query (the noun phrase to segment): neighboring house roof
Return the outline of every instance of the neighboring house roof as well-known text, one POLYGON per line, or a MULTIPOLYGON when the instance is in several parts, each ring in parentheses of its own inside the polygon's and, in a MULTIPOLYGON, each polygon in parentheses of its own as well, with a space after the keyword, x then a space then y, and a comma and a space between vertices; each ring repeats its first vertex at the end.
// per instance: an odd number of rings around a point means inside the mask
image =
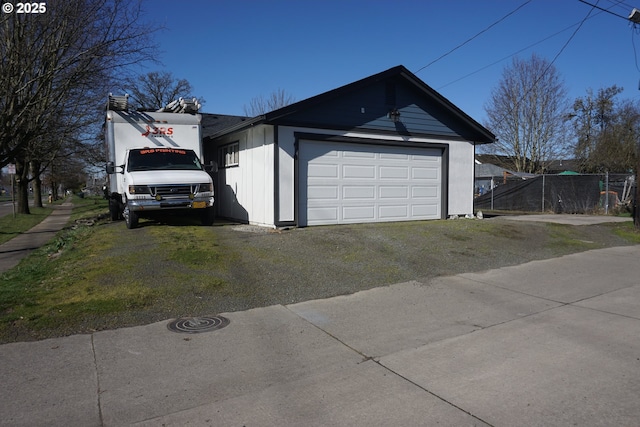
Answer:
POLYGON ((475 164, 475 178, 483 178, 502 177, 505 172, 509 174, 513 174, 513 172, 493 164, 475 164))
POLYGON ((486 179, 498 177, 504 177, 505 175, 520 178, 524 180, 532 178, 538 176, 537 174, 522 172, 516 172, 506 169, 500 167, 495 165, 489 164, 475 164, 475 179, 486 179))
POLYGON ((580 164, 578 160, 574 159, 568 159, 564 160, 553 160, 549 162, 546 168, 546 173, 555 174, 568 171, 576 171, 580 170, 580 164))
POLYGON ((214 138, 258 124, 287 125, 294 126, 351 130, 362 129, 408 135, 429 135, 454 139, 463 139, 479 144, 495 142, 495 136, 489 131, 417 77, 404 67, 400 65, 355 82, 250 119, 236 123, 226 128, 216 128, 216 131, 206 131, 209 137, 214 138), (391 110, 400 111, 401 121, 393 123, 386 116, 391 110))
POLYGON ((476 154, 475 158, 477 163, 484 164, 492 164, 497 166, 508 170, 513 167, 514 163, 511 157, 502 155, 490 154, 476 154))
POLYGON ((201 113, 202 119, 202 137, 205 138, 218 133, 223 130, 244 123, 251 118, 244 116, 240 116, 217 114, 201 113))
MULTIPOLYGON (((579 161, 574 159, 561 160, 550 160, 545 162, 544 173, 547 174, 557 174, 566 171, 575 171, 580 170, 579 161)), ((514 163, 511 156, 491 154, 475 154, 476 163, 483 164, 492 164, 508 170, 513 167, 514 163)), ((529 177, 536 174, 523 174, 529 177)), ((520 174, 515 172, 510 172, 514 174, 520 174)))

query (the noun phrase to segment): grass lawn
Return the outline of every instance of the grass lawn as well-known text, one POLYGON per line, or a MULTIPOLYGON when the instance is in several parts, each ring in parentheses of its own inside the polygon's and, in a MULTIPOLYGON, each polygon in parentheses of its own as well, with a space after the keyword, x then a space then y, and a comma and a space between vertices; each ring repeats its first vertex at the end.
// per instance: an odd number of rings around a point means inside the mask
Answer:
POLYGON ((30 340, 154 322, 170 318, 221 313, 274 304, 280 304, 344 294, 416 278, 475 271, 603 247, 640 243, 640 235, 631 222, 596 226, 575 226, 483 220, 429 221, 308 228, 257 233, 234 231, 233 223, 204 227, 190 221, 159 223, 142 220, 139 229, 127 230, 123 222, 109 222, 107 201, 102 198, 75 198, 70 224, 46 246, 33 252, 15 268, 0 275, 0 343, 30 340))

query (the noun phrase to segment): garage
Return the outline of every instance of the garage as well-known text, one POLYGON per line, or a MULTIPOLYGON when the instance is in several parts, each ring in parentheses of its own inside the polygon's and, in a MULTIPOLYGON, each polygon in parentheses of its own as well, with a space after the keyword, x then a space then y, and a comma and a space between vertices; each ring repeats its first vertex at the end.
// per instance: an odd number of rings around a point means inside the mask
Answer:
POLYGON ((438 219, 473 214, 474 156, 477 145, 494 143, 495 136, 401 65, 255 117, 203 115, 203 141, 205 162, 215 161, 218 165, 216 204, 220 217, 275 228, 438 219))
POLYGON ((300 226, 437 219, 442 218, 442 186, 443 149, 439 148, 341 143, 337 142, 302 140, 299 146, 299 192, 298 221, 300 226))

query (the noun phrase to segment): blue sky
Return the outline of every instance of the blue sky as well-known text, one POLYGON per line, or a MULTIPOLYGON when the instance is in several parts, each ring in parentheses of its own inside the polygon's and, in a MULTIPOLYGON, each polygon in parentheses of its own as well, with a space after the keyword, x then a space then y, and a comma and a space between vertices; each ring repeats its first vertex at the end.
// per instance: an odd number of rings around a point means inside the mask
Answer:
POLYGON ((159 58, 163 65, 151 67, 148 71, 160 69, 170 71, 175 77, 189 79, 196 95, 206 99, 203 112, 242 115, 253 97, 266 96, 281 88, 299 101, 401 64, 480 123, 485 121, 484 105, 501 78, 504 67, 510 65, 514 54, 526 60, 534 53, 553 62, 568 90, 570 99, 585 96, 588 88, 596 90, 616 84, 624 88, 622 98, 637 100, 639 96, 640 72, 640 29, 636 29, 625 19, 634 7, 640 8, 640 0, 585 0, 611 12, 604 12, 578 0, 424 0, 314 0, 310 1, 144 0, 145 19, 167 28, 155 36, 162 52, 159 58), (437 59, 476 35, 474 39, 441 59, 437 59), (495 23, 523 4, 519 10, 500 22, 495 23))

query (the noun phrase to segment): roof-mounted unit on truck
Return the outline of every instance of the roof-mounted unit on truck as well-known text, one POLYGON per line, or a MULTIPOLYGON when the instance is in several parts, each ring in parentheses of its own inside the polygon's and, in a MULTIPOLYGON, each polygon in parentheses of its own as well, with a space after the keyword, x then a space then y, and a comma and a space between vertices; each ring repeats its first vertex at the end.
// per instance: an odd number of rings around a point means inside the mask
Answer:
POLYGON ((107 110, 118 111, 128 111, 128 101, 129 95, 127 94, 120 96, 113 96, 110 92, 108 99, 107 110))
MULTIPOLYGON (((201 103, 195 98, 188 100, 181 97, 180 98, 169 103, 165 106, 155 111, 157 112, 176 113, 183 113, 194 114, 198 112, 201 107, 201 103)), ((107 110, 118 111, 128 111, 129 106, 128 103, 129 95, 127 94, 120 96, 115 96, 110 93, 108 99, 107 110)))
POLYGON ((192 100, 186 100, 182 98, 177 99, 169 103, 164 107, 156 111, 159 112, 184 113, 197 113, 201 106, 201 105, 196 98, 192 98, 192 100))

